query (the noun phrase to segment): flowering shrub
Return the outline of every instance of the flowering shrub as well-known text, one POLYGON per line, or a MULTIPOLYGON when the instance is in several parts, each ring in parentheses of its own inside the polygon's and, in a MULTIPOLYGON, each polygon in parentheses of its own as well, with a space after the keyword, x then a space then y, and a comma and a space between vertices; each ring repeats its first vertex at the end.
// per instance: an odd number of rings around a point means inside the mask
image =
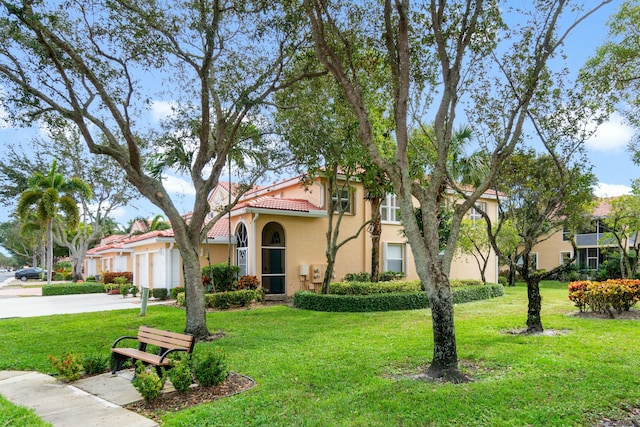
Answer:
POLYGON ((587 291, 588 285, 593 282, 587 281, 577 281, 575 282, 570 282, 568 286, 569 294, 569 298, 578 308, 580 312, 583 312, 587 306, 587 291))
POLYGON ((48 359, 56 370, 62 380, 70 382, 80 379, 83 366, 80 359, 80 356, 75 354, 69 354, 60 358, 50 355, 49 354, 48 359))
POLYGON ((592 311, 611 315, 611 310, 615 310, 618 312, 627 311, 640 300, 640 280, 622 279, 613 279, 602 282, 595 282, 587 281, 571 282, 568 287, 569 293, 569 298, 578 307, 580 311, 584 311, 587 307, 592 311))

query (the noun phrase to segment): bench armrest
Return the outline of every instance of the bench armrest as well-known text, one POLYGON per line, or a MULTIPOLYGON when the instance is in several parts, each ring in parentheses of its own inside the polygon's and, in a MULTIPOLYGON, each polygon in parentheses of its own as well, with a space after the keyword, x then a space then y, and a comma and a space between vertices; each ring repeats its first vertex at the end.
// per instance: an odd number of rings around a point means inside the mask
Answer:
POLYGON ((137 337, 133 336, 123 336, 117 339, 116 339, 111 347, 114 348, 115 348, 118 343, 123 340, 128 339, 133 339, 137 341, 137 337))
POLYGON ((160 363, 162 363, 166 357, 170 354, 174 352, 181 351, 187 353, 187 350, 183 349, 170 349, 159 355, 161 356, 160 363))

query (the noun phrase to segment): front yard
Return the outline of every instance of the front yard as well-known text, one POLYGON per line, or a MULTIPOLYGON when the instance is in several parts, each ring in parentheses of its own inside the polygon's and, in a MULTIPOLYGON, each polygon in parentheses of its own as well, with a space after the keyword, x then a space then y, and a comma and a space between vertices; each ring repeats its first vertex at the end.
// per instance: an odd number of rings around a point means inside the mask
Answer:
MULTIPOLYGON (((506 288, 504 297, 456 305, 456 322, 459 356, 466 372, 475 381, 459 385, 427 383, 410 378, 423 370, 432 355, 430 310, 365 313, 333 313, 304 311, 282 306, 207 314, 211 333, 223 330, 225 338, 199 345, 225 349, 231 370, 247 375, 258 383, 251 391, 164 416, 164 426, 413 426, 442 425, 478 426, 495 425, 596 425, 603 417, 622 418, 630 408, 640 407, 640 359, 638 355, 639 321, 578 318, 567 314, 577 312, 567 297, 566 285, 543 284, 543 326, 556 331, 553 335, 525 336, 509 333, 524 327, 526 316, 526 287, 506 288)), ((184 310, 154 305, 143 319, 136 310, 0 320, 0 369, 32 369, 52 373, 47 356, 73 352, 83 354, 108 354, 113 339, 136 331, 140 324, 178 331, 184 329, 184 310)), ((0 401, 0 420, 13 409, 0 401)))

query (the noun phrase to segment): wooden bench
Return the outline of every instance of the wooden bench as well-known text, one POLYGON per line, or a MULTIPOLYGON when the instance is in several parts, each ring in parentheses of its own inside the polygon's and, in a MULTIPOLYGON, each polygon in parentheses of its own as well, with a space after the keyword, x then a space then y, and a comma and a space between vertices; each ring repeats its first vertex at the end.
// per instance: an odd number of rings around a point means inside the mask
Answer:
POLYGON ((112 374, 114 374, 121 369, 124 362, 128 360, 139 360, 146 364, 155 366, 159 376, 163 367, 167 369, 171 367, 171 362, 167 357, 170 353, 182 351, 188 354, 192 352, 195 344, 194 337, 190 335, 161 330, 144 326, 140 326, 137 337, 131 336, 124 336, 117 339, 113 344, 111 350, 113 359, 112 374), (127 339, 133 339, 138 341, 138 348, 117 347, 118 343, 127 339), (154 354, 146 351, 148 345, 152 345, 158 347, 158 353, 154 354))

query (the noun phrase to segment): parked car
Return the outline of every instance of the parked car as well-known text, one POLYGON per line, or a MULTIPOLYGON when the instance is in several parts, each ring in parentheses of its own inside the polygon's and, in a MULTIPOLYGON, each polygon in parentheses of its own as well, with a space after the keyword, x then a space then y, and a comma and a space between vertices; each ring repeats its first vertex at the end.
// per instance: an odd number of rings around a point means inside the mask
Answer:
POLYGON ((24 282, 28 279, 39 279, 42 277, 43 271, 41 268, 35 267, 27 268, 19 270, 15 272, 15 278, 20 280, 24 282))

